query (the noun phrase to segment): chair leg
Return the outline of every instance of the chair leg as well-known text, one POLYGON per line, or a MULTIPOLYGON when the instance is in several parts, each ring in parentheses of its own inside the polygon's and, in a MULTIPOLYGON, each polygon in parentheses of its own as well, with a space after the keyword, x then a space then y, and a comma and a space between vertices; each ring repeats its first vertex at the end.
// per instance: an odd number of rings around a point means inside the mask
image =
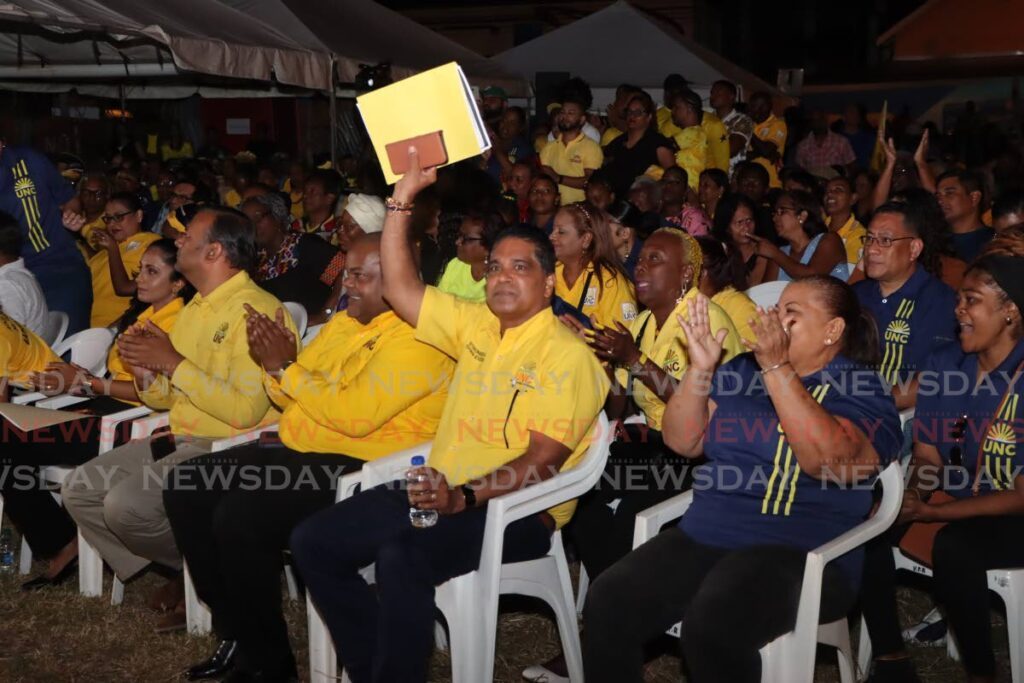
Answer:
POLYGON ((289 598, 293 601, 298 601, 299 597, 299 592, 293 570, 291 565, 286 563, 284 569, 289 598))
POLYGON ((200 601, 197 595, 186 564, 184 568, 184 574, 187 630, 190 634, 201 635, 209 633, 212 629, 212 614, 205 604, 200 601))
POLYGON ((857 664, 858 670, 858 676, 857 680, 866 680, 869 674, 872 660, 872 645, 866 624, 866 622, 862 616, 860 624, 860 629, 857 664))
POLYGON ((111 597, 111 605, 119 605, 123 602, 124 588, 124 583, 115 575, 112 582, 111 597))
MULTIPOLYGON (((307 592, 306 600, 309 650, 310 683, 333 683, 337 678, 337 656, 328 631, 316 607, 307 592)), ((344 676, 342 680, 347 680, 348 676, 344 676)))
POLYGON ((22 536, 20 553, 19 558, 19 573, 23 575, 28 574, 31 570, 33 559, 32 551, 28 543, 26 538, 22 536))
POLYGON ((577 593, 575 604, 577 617, 581 619, 584 607, 586 596, 589 586, 589 576, 581 561, 580 566, 577 593))
POLYGON ((1009 572, 1010 576, 1007 586, 1000 593, 1004 600, 1006 609, 1011 673, 1011 679, 1013 683, 1024 683, 1024 627, 1024 571, 1014 570, 1009 572))
POLYGON ((89 597, 100 597, 103 592, 103 561, 98 553, 82 536, 79 531, 78 537, 79 569, 79 588, 81 595, 89 597))
POLYGON ((844 618, 840 626, 836 628, 832 635, 837 639, 833 643, 837 650, 838 665, 841 683, 853 683, 857 680, 848 623, 844 618))

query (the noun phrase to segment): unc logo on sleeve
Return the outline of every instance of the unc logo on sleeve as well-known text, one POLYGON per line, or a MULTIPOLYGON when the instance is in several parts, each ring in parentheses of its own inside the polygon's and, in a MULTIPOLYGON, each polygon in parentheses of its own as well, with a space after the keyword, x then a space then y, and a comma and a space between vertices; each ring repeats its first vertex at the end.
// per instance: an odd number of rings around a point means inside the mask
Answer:
POLYGON ((902 344, 906 344, 909 340, 910 330, 910 326, 907 321, 899 319, 894 319, 889 324, 885 332, 885 340, 891 342, 902 344))
POLYGON ((1016 454, 1017 439, 1015 425, 1019 394, 1008 394, 997 412, 995 420, 988 429, 981 448, 985 463, 985 473, 995 489, 1000 490, 1013 489, 1014 475, 1013 461, 1016 454))
POLYGON ((586 295, 584 299, 583 306, 596 306, 598 298, 598 288, 593 286, 588 288, 586 295))

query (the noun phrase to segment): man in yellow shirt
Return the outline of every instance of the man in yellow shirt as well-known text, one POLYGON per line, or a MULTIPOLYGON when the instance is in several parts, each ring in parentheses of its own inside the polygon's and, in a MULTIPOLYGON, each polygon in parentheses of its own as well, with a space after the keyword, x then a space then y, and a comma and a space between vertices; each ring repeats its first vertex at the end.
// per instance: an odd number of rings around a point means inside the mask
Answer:
POLYGON ((781 165, 788 134, 788 130, 785 121, 774 116, 772 111, 773 103, 771 95, 763 91, 752 94, 749 105, 749 112, 754 124, 753 136, 750 140, 750 150, 747 155, 747 160, 753 160, 765 167, 769 174, 769 186, 773 188, 781 187, 781 182, 778 176, 778 169, 781 165))
POLYGON ((29 381, 33 373, 42 372, 48 364, 60 360, 46 343, 22 325, 0 311, 0 402, 6 402, 10 384, 23 385, 29 381))
MULTIPOLYGON (((411 204, 419 191, 436 181, 436 169, 421 170, 416 153, 410 152, 411 170, 397 183, 383 235, 381 252, 385 296, 398 315, 416 327, 417 338, 435 346, 457 360, 456 374, 426 466, 411 470, 408 491, 389 485, 365 491, 307 520, 292 535, 292 550, 311 596, 325 619, 346 670, 353 680, 424 681, 433 640, 434 586, 478 567, 487 514, 484 501, 548 478, 579 461, 593 437, 594 425, 609 386, 609 379, 583 341, 556 319, 550 309, 554 285, 554 254, 549 242, 533 228, 512 228, 498 236, 488 259, 487 304, 462 302, 420 282, 409 239, 411 204), (426 530, 410 527, 409 506, 439 512, 436 525, 426 530), (376 562, 377 596, 357 572, 369 562, 376 562)), ((575 501, 510 524, 503 539, 506 562, 536 558, 548 551, 552 531, 569 520, 575 501)))
POLYGON ((592 173, 602 165, 604 157, 600 146, 583 133, 583 126, 586 120, 585 105, 571 97, 565 97, 558 115, 558 135, 555 141, 549 143, 540 151, 540 159, 543 171, 556 180, 559 186, 562 206, 585 200, 585 183, 592 173))
POLYGON ((688 90, 673 95, 671 102, 671 117, 675 128, 680 131, 673 138, 678 148, 676 155, 676 163, 687 172, 689 187, 696 192, 699 182, 700 173, 708 166, 709 154, 708 138, 701 125, 702 118, 706 115, 701 106, 700 96, 688 90))
MULTIPOLYGON (((117 341, 122 361, 134 376, 140 399, 152 409, 170 411, 170 429, 109 451, 74 470, 62 486, 63 502, 84 536, 122 580, 127 580, 153 561, 178 570, 183 565, 164 510, 160 483, 173 465, 209 451, 209 440, 228 437, 276 420, 279 414, 262 388, 262 372, 250 356, 246 327, 246 306, 270 316, 282 306, 279 301, 252 282, 246 272, 254 266, 256 252, 254 228, 246 216, 232 209, 206 208, 199 212, 178 241, 177 268, 199 292, 185 307, 169 335, 150 321, 136 334, 122 335, 117 341)), ((294 323, 286 316, 285 325, 294 335, 294 323)))
POLYGON ((291 530, 307 517, 333 504, 338 475, 360 468, 363 462, 431 440, 438 426, 454 363, 437 349, 415 340, 415 330, 395 315, 382 296, 379 233, 356 238, 349 250, 345 283, 349 296, 349 307, 331 319, 313 342, 296 356, 295 345, 279 321, 255 312, 248 317, 249 348, 264 369, 264 386, 273 402, 284 410, 278 427, 279 443, 272 439, 193 459, 174 468, 163 493, 170 523, 187 564, 198 596, 211 608, 221 654, 190 668, 189 679, 217 676, 232 668, 252 674, 272 672, 295 676, 294 662, 281 609, 280 576, 291 530), (248 486, 233 465, 242 462, 266 478, 267 486, 248 486), (218 473, 222 483, 205 485, 202 473, 218 473), (275 470, 288 477, 290 483, 274 481, 275 470))
POLYGON ((859 222, 853 212, 853 208, 858 198, 849 179, 845 177, 837 177, 828 181, 825 190, 825 211, 827 215, 826 223, 831 231, 837 233, 843 241, 846 252, 846 259, 848 263, 858 263, 863 253, 863 237, 866 233, 865 227, 859 222))

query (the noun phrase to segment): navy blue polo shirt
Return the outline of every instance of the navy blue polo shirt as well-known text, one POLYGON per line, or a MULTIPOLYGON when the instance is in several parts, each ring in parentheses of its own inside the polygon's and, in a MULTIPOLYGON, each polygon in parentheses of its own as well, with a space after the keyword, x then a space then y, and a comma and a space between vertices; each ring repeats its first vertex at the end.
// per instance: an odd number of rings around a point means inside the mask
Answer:
POLYGON ((979 253, 995 235, 995 231, 991 228, 987 226, 982 226, 977 229, 967 233, 953 233, 949 236, 952 247, 957 257, 969 264, 976 258, 979 253))
POLYGON ((66 260, 79 258, 73 236, 63 227, 61 206, 76 195, 72 185, 60 175, 55 167, 44 155, 26 147, 5 147, 0 154, 0 209, 15 217, 22 229, 23 243, 22 255, 29 270, 48 267, 66 260))
POLYGON ((908 381, 913 373, 922 368, 930 352, 937 347, 955 340, 957 327, 955 316, 956 294, 950 287, 918 265, 914 273, 899 289, 883 298, 878 281, 868 279, 855 283, 852 288, 861 304, 871 312, 877 324, 882 355, 881 374, 890 385, 908 381))
MULTIPOLYGON (((695 470, 693 503, 680 522, 680 528, 695 541, 711 546, 731 549, 770 544, 785 545, 808 551, 836 538, 866 519, 872 505, 872 481, 850 486, 810 477, 801 471, 765 386, 753 353, 736 357, 715 371, 710 397, 718 405, 707 428, 704 449, 708 462, 695 470)), ((856 364, 840 355, 822 370, 802 379, 809 393, 832 415, 845 418, 865 432, 885 465, 898 455, 902 440, 899 417, 893 399, 876 371, 856 364)), ((864 555, 857 549, 835 561, 855 587, 859 585, 864 555)))
POLYGON ((914 424, 914 441, 936 447, 947 466, 943 488, 951 495, 962 498, 971 496, 974 479, 979 475, 979 494, 1012 489, 1014 477, 1024 469, 1024 453, 1018 445, 1024 438, 1024 382, 1015 379, 1015 373, 1024 361, 1023 339, 996 370, 978 379, 978 354, 964 354, 958 344, 945 345, 932 354, 920 378, 914 424), (952 451, 960 448, 962 467, 953 466, 952 451), (958 424, 964 416, 963 429, 957 430, 958 424))

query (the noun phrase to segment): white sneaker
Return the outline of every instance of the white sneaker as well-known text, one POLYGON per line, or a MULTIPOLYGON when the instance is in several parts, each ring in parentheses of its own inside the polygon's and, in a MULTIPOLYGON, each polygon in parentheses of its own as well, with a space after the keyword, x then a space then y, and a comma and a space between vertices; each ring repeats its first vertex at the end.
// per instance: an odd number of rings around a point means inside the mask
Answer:
POLYGON ((532 683, 570 683, 570 679, 559 675, 551 671, 542 665, 533 665, 525 669, 522 673, 523 679, 532 683))
POLYGON ((921 622, 903 631, 902 635, 904 640, 908 644, 923 647, 946 647, 947 625, 939 610, 935 608, 927 614, 921 622))

